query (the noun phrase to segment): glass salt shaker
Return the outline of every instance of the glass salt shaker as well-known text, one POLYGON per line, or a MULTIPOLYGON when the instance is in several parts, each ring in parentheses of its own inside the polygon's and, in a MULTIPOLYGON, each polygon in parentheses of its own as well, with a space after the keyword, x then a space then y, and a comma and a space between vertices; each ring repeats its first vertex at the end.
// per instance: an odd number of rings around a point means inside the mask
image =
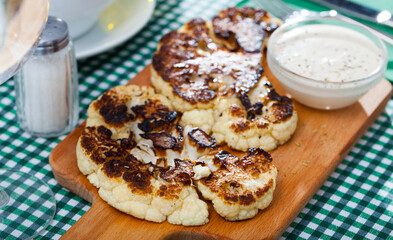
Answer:
POLYGON ((41 137, 54 137, 59 136, 72 130, 78 121, 79 110, 77 68, 73 45, 69 37, 68 28, 66 22, 56 17, 49 16, 47 23, 39 41, 36 50, 20 71, 14 76, 15 82, 16 100, 18 119, 21 128, 33 135, 41 137))

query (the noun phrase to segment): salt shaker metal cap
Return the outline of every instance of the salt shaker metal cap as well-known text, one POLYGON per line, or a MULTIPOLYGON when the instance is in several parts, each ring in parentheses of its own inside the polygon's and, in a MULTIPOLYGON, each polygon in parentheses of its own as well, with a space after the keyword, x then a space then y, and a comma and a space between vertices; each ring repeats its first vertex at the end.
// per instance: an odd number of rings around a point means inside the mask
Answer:
POLYGON ((36 49, 34 53, 36 55, 42 55, 59 51, 65 47, 69 44, 69 35, 67 23, 63 20, 57 17, 49 16, 44 30, 41 36, 38 44, 36 49))
POLYGON ((21 128, 33 135, 41 137, 57 137, 73 129, 77 122, 79 113, 77 68, 73 45, 69 37, 67 23, 60 18, 49 16, 47 23, 34 53, 15 77, 16 103, 17 107, 18 121, 21 128))

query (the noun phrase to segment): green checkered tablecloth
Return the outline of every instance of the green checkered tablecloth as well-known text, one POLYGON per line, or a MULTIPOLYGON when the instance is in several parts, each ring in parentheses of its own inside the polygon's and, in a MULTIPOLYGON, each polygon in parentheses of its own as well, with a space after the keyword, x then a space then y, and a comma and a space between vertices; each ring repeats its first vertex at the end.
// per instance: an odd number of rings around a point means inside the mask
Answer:
MULTIPOLYGON (((387 108, 366 133, 292 223, 282 236, 283 239, 393 239, 393 115, 393 99, 388 102, 387 108)), ((79 62, 80 123, 86 118, 86 109, 91 101, 107 90, 117 85, 125 84, 149 63, 158 41, 163 34, 179 27, 183 23, 196 16, 211 17, 219 10, 230 6, 248 4, 244 1, 217 0, 205 1, 197 0, 169 1, 160 0, 157 4, 153 17, 145 27, 134 37, 115 49, 79 62)), ((53 221, 41 234, 39 239, 58 239, 90 208, 90 204, 79 197, 63 188, 56 182, 48 162, 49 152, 66 136, 46 139, 33 137, 22 131, 17 123, 15 100, 14 81, 11 80, 0 86, 0 168, 10 168, 29 173, 47 183, 54 193, 57 204, 57 210, 53 221)), ((307 3, 303 6, 301 1, 289 1, 302 7, 318 8, 307 3)), ((23 232, 17 232, 6 239, 23 238, 23 232)), ((28 232, 30 222, 18 222, 28 232)), ((391 51, 388 67, 393 70, 393 55, 391 51)), ((4 229, 0 229, 0 239, 4 237, 4 229)), ((386 77, 392 80, 390 72, 388 70, 386 77)))

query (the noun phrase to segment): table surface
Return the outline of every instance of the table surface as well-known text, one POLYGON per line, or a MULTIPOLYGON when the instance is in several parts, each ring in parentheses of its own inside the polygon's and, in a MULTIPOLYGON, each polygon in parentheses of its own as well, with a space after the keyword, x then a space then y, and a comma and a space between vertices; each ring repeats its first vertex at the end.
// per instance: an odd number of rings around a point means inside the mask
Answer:
MULTIPOLYGON (((364 135, 293 222, 283 235, 282 239, 326 239, 330 238, 337 239, 393 239, 393 97, 382 114, 364 135)), ((196 16, 211 17, 219 10, 234 5, 253 5, 247 1, 215 0, 208 1, 192 0, 159 0, 151 21, 137 35, 120 46, 102 54, 78 62, 79 75, 80 113, 80 124, 86 117, 86 110, 90 102, 109 89, 117 85, 125 84, 149 63, 158 41, 163 34, 182 25, 183 23, 196 16)), ((29 173, 46 182, 54 192, 57 203, 57 212, 49 227, 37 239, 58 239, 90 208, 90 204, 62 187, 56 182, 48 162, 49 153, 65 136, 45 139, 33 137, 19 128, 15 106, 14 80, 11 80, 0 86, 0 168, 10 168, 29 173)), ((287 0, 287 2, 298 7, 321 11, 326 9, 306 1, 287 0)), ((388 47, 390 53, 388 67, 385 77, 393 82, 393 47, 388 47)), ((393 12, 393 2, 386 0, 373 1, 374 7, 382 8, 389 4, 389 10, 393 12)), ((9 236, 9 239, 21 238, 24 234, 20 232, 9 236)), ((20 222, 28 231, 30 222, 20 222)))

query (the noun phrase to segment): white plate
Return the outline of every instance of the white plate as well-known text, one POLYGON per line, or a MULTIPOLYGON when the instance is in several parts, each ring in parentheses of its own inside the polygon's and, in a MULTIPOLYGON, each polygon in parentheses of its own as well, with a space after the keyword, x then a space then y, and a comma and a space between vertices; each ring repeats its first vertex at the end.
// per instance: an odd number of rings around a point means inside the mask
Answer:
POLYGON ((89 32, 77 39, 73 40, 75 48, 76 58, 81 59, 89 57, 107 50, 116 46, 122 43, 137 33, 149 20, 155 8, 155 0, 115 0, 115 2, 103 11, 94 27, 89 32))

